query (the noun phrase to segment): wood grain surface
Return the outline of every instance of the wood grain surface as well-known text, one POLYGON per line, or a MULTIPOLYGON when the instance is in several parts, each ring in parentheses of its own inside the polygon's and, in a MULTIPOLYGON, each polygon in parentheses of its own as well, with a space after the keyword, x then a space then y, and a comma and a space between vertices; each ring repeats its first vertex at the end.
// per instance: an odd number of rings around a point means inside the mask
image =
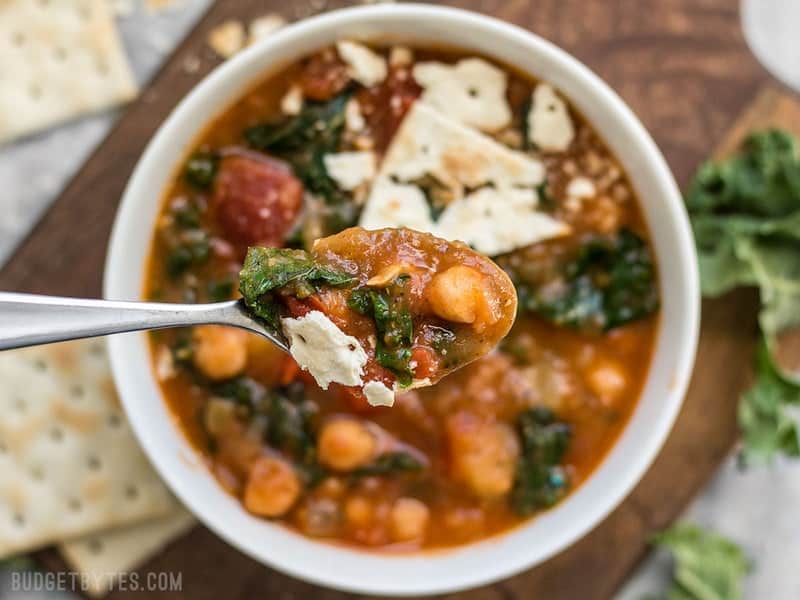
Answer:
MULTIPOLYGON (((623 96, 653 135, 682 186, 700 162, 725 137, 727 147, 750 126, 775 120, 800 127, 800 108, 774 91, 753 102, 758 91, 769 79, 747 50, 741 34, 736 0, 524 0, 464 0, 443 3, 472 9, 521 25, 555 42, 593 69, 623 96), (730 128, 747 105, 752 107, 738 127, 730 128)), ((447 596, 459 600, 534 598, 576 600, 609 599, 645 552, 650 534, 672 523, 729 453, 737 438, 735 417, 737 398, 747 381, 756 328, 754 293, 737 293, 703 306, 703 324, 697 366, 683 411, 663 451, 633 493, 590 534, 549 561, 516 577, 479 589, 447 596)), ((81 296, 99 296, 105 250, 116 205, 133 167, 150 137, 176 103, 217 61, 204 44, 208 29, 228 18, 246 19, 277 11, 292 19, 349 3, 318 0, 234 0, 216 3, 135 104, 131 107, 0 274, 0 289, 81 296), (186 66, 193 58, 201 58, 199 71, 191 72, 186 66)), ((183 575, 183 593, 148 594, 153 598, 180 597, 196 599, 305 598, 336 600, 354 596, 327 590, 281 575, 241 555, 201 527, 146 566, 145 571, 180 571, 183 575)), ((132 592, 115 591, 111 598, 142 597, 132 592)), ((63 568, 51 553, 44 560, 54 568, 63 568)))

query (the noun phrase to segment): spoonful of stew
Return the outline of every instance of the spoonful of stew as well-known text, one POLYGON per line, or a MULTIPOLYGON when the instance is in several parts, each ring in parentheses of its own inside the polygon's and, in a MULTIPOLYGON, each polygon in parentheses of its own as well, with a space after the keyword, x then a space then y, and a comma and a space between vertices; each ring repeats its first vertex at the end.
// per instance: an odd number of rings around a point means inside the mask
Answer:
POLYGON ((90 300, 7 293, 0 293, 0 350, 115 333, 206 324, 228 325, 256 332, 292 355, 300 368, 311 374, 323 390, 338 384, 373 405, 392 405, 395 391, 431 385, 449 373, 488 353, 510 331, 518 305, 514 288, 506 273, 490 260, 459 242, 449 242, 426 233, 405 229, 368 230, 352 228, 316 241, 310 251, 255 246, 249 249, 240 274, 241 299, 211 304, 176 304, 90 300))

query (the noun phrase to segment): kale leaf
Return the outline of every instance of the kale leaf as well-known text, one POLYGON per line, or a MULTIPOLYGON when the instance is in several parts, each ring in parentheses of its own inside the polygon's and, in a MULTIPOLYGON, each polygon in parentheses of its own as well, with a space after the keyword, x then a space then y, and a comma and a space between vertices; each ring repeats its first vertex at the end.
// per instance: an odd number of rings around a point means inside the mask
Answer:
POLYGON ((412 383, 414 372, 411 364, 413 336, 413 321, 405 293, 404 286, 409 277, 400 275, 391 285, 384 289, 360 288, 353 291, 348 300, 348 306, 357 312, 373 319, 375 323, 377 336, 376 351, 376 361, 393 372, 401 386, 407 387, 412 383))
POLYGON ((616 238, 596 238, 581 247, 577 255, 562 266, 562 281, 540 285, 521 280, 511 273, 516 285, 520 306, 558 325, 587 330, 609 330, 653 313, 659 306, 655 269, 649 249, 643 240, 631 231, 622 229, 616 238))
POLYGON ((653 543, 671 552, 675 562, 672 586, 666 594, 666 600, 743 600, 742 580, 751 567, 741 548, 729 540, 719 535, 684 522, 654 536, 653 543))
POLYGON ((572 435, 572 429, 570 425, 556 420, 554 413, 546 407, 535 407, 521 413, 516 423, 522 443, 522 452, 517 463, 515 480, 510 499, 513 510, 523 516, 531 514, 540 509, 550 507, 556 503, 566 494, 569 484, 568 476, 559 463, 567 449, 572 435))
POLYGON ((425 464, 410 453, 399 451, 386 453, 381 455, 372 463, 356 469, 353 473, 353 477, 376 476, 390 475, 401 473, 415 473, 425 469, 425 464))
POLYGON ((305 298, 313 294, 323 285, 342 287, 354 283, 357 279, 348 273, 318 264, 309 253, 303 250, 262 247, 251 247, 248 251, 240 276, 240 291, 247 305, 253 313, 275 328, 279 326, 278 306, 272 292, 280 289, 297 298, 305 298))
POLYGON ((741 454, 742 465, 769 460, 777 453, 799 456, 797 430, 786 409, 798 403, 800 383, 778 369, 773 356, 777 335, 780 331, 800 324, 800 158, 795 140, 787 133, 776 129, 750 134, 740 153, 725 161, 705 163, 699 170, 686 197, 697 247, 703 295, 714 298, 738 286, 754 286, 759 289, 761 304, 759 319, 763 340, 756 353, 756 383, 741 399, 738 418, 745 442, 741 454))
POLYGON ((216 154, 199 152, 190 157, 185 166, 184 173, 184 177, 187 182, 196 188, 203 190, 210 189, 216 176, 218 168, 219 158, 216 154))
POLYGON ((776 366, 766 340, 762 340, 756 352, 755 364, 756 380, 754 384, 742 397, 738 411, 738 420, 743 433, 744 441, 743 447, 739 455, 740 463, 744 466, 766 462, 779 453, 793 457, 800 457, 800 433, 796 419, 790 414, 790 410, 800 408, 800 384, 783 375, 776 366))
POLYGON ((350 97, 350 93, 344 93, 325 103, 307 102, 298 115, 292 116, 276 123, 268 123, 256 125, 247 129, 243 135, 250 146, 283 159, 290 163, 295 173, 303 182, 309 191, 322 197, 331 205, 350 201, 348 196, 341 191, 327 173, 323 160, 325 154, 336 152, 338 148, 345 121, 345 107, 350 97))
POLYGON ((181 232, 177 243, 168 252, 165 265, 167 273, 173 279, 178 277, 191 268, 205 263, 212 256, 208 234, 199 228, 181 232))

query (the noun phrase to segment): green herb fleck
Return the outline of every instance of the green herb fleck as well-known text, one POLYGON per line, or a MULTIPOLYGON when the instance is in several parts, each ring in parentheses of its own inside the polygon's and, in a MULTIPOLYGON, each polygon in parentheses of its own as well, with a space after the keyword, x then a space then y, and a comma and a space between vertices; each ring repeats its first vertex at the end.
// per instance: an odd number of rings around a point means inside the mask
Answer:
POLYGON ((209 258, 211 254, 211 250, 208 235, 203 231, 198 229, 187 231, 182 233, 179 243, 171 249, 167 255, 165 264, 167 273, 171 278, 176 278, 184 273, 192 267, 204 264, 209 258))
POLYGON ((233 293, 235 282, 231 279, 225 279, 221 280, 212 280, 207 283, 207 294, 210 302, 222 302, 230 299, 233 293))
POLYGON ((353 473, 353 477, 378 476, 391 475, 401 473, 416 473, 425 469, 425 464, 410 453, 399 451, 382 454, 373 463, 356 469, 353 473))

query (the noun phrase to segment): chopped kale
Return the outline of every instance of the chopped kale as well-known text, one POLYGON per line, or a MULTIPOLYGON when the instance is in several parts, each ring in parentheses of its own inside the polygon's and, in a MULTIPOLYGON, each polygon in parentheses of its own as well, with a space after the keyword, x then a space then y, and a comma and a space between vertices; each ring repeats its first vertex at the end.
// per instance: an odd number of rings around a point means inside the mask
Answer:
POLYGON ((175 223, 180 227, 184 229, 198 229, 201 225, 201 216, 203 211, 199 202, 184 199, 184 201, 173 203, 170 210, 175 223))
POLYGON ((214 154, 201 152, 191 156, 187 162, 185 167, 184 176, 185 180, 193 186, 202 190, 207 190, 212 186, 217 173, 219 158, 214 154))
POLYGON ((378 476, 391 475, 401 473, 416 473, 425 469, 425 464, 410 453, 399 451, 386 453, 381 455, 372 463, 357 469, 353 472, 353 477, 378 476))
POLYGON ((207 261, 211 254, 211 250, 209 240, 207 233, 198 229, 182 232, 179 243, 171 249, 167 255, 166 260, 166 266, 167 274, 172 278, 176 278, 184 273, 193 266, 201 265, 207 261))
POLYGON ((263 385, 248 377, 243 376, 215 384, 210 388, 213 395, 222 398, 230 399, 246 409, 251 414, 256 413, 263 410, 264 402, 267 392, 263 385))
POLYGON ((377 334, 376 357, 377 362, 393 372, 401 386, 409 386, 412 382, 414 373, 410 363, 412 354, 411 349, 413 341, 413 321, 405 293, 405 287, 408 277, 402 275, 397 277, 391 285, 384 289, 360 288, 352 291, 347 305, 356 312, 374 319, 377 334))
POLYGON ((629 230, 622 230, 616 238, 597 238, 582 246, 577 255, 563 266, 561 280, 538 285, 520 279, 511 273, 517 288, 520 307, 537 314, 558 325, 587 330, 609 330, 653 313, 659 306, 655 269, 649 249, 641 238, 629 230))
POLYGON ((247 143, 252 147, 283 159, 290 163, 295 173, 303 182, 309 191, 324 198, 328 204, 351 204, 350 198, 338 188, 336 184, 326 171, 323 160, 325 154, 336 152, 338 148, 345 121, 345 107, 350 97, 350 93, 344 93, 327 102, 307 102, 300 113, 295 116, 288 117, 276 123, 264 123, 249 128, 243 133, 247 143))
POLYGON ((281 290, 297 298, 305 298, 315 293, 322 284, 339 288, 356 282, 356 278, 348 273, 317 264, 309 253, 303 250, 259 247, 251 247, 248 251, 243 268, 240 273, 240 291, 247 305, 254 314, 277 329, 279 320, 278 305, 274 297, 270 292, 281 290))
POLYGON ((510 497, 512 507, 519 515, 529 515, 538 510, 552 506, 565 495, 569 484, 568 476, 559 464, 570 442, 572 431, 570 425, 557 421, 553 412, 545 407, 536 407, 521 413, 518 418, 517 425, 522 444, 522 451, 517 463, 515 482, 510 497))
POLYGON ((316 464, 316 442, 313 427, 313 422, 317 409, 316 405, 305 397, 302 386, 298 384, 289 387, 271 391, 267 416, 268 423, 266 437, 268 443, 275 448, 287 453, 302 465, 308 468, 316 464))
POLYGON ((686 523, 682 523, 656 535, 653 539, 653 543, 668 550, 673 555, 674 563, 673 582, 665 597, 668 600, 743 600, 742 580, 750 569, 750 564, 741 548, 729 540, 717 534, 686 523))

